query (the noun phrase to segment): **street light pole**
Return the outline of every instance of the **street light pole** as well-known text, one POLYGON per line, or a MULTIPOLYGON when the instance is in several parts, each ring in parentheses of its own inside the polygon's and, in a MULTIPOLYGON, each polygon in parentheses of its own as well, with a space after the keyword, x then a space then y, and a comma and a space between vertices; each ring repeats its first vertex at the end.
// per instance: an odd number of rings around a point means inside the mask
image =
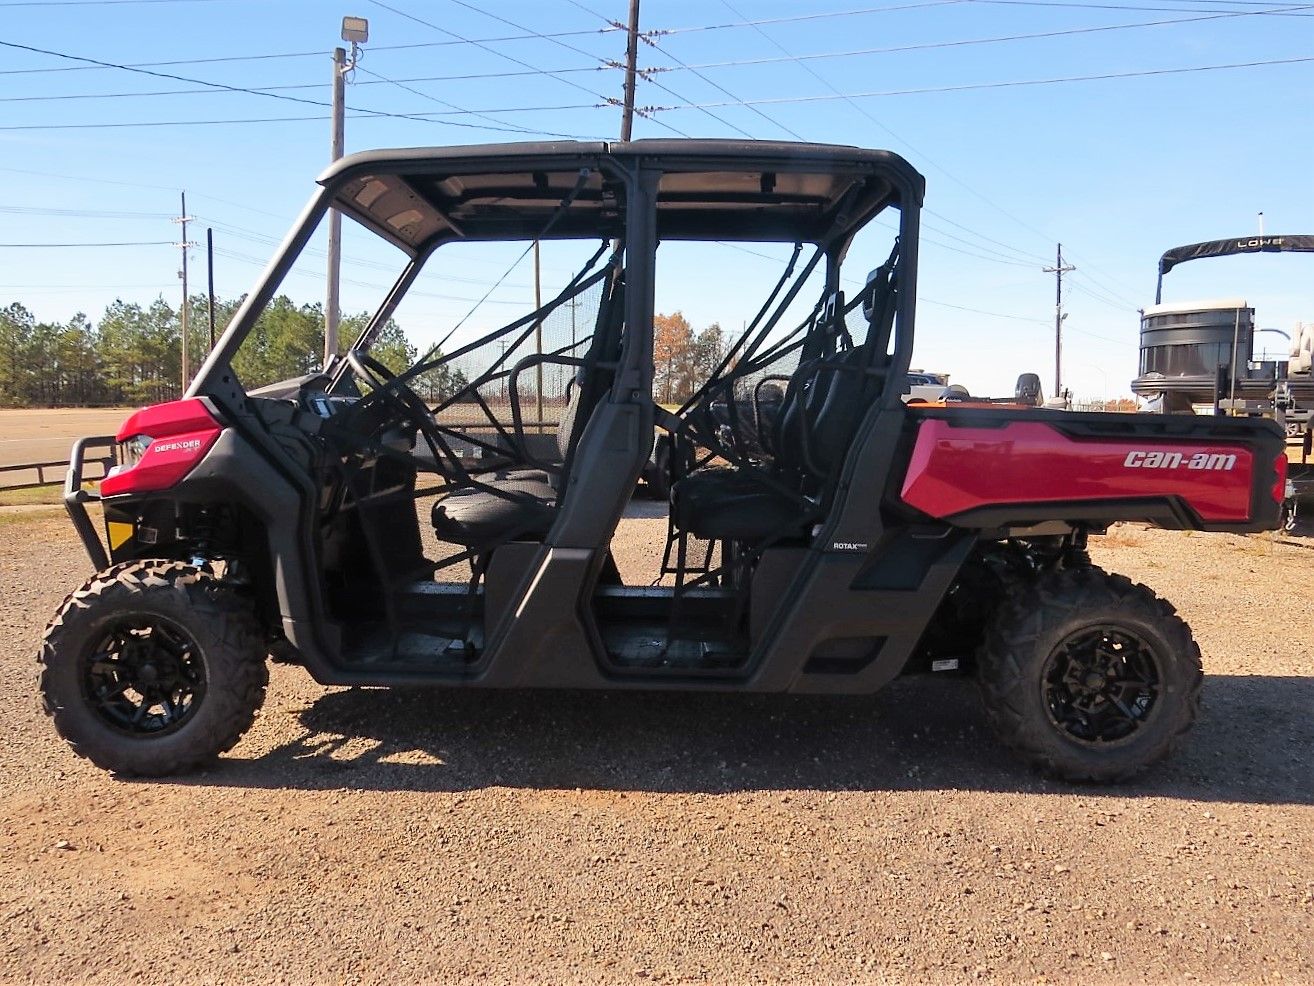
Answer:
MULTIPOLYGON (((335 208, 329 208, 327 288, 326 292, 324 358, 325 366, 338 352, 341 246, 341 213, 335 208)), ((331 162, 339 160, 344 154, 344 119, 346 52, 344 48, 336 47, 333 54, 331 162)))
MULTIPOLYGON (((331 127, 331 163, 340 159, 344 153, 345 87, 347 75, 353 70, 360 58, 359 45, 368 41, 368 20, 356 17, 343 17, 341 38, 351 44, 350 59, 343 47, 334 48, 333 65, 331 127)), ((328 258, 325 309, 324 361, 326 366, 337 355, 340 318, 341 214, 337 209, 330 207, 328 218, 328 258)))

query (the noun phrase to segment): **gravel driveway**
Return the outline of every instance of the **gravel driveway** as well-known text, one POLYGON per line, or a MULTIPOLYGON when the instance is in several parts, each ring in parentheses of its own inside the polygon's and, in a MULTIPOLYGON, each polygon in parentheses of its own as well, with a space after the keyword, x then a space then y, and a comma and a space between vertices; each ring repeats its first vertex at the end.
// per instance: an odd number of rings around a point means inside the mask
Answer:
MULTIPOLYGON (((321 689, 297 669, 275 666, 266 709, 247 738, 213 772, 174 782, 116 781, 70 755, 36 707, 34 651, 43 624, 88 566, 65 519, 50 512, 0 516, 0 834, 0 980, 391 982, 416 980, 873 981, 1043 980, 1069 982, 1314 980, 1314 681, 1308 616, 1314 609, 1314 542, 1119 529, 1094 551, 1097 562, 1146 582, 1176 603, 1201 640, 1208 675, 1204 714, 1184 753, 1135 785, 1071 788, 1034 778, 997 747, 985 730, 970 680, 906 680, 868 699, 557 693, 462 693, 321 689)), ((626 520, 624 568, 649 565, 660 516, 626 520)))

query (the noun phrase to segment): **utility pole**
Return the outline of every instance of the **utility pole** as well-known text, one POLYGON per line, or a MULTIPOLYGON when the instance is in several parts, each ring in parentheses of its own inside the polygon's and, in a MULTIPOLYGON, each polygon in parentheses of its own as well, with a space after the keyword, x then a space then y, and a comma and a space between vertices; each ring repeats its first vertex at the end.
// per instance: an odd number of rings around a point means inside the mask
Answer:
MULTIPOLYGON (((331 163, 340 159, 344 152, 345 86, 348 74, 354 69, 360 57, 359 44, 368 41, 368 22, 365 18, 343 17, 341 38, 351 44, 351 55, 349 60, 345 48, 335 47, 333 54, 332 103, 331 120, 331 163)), ((325 310, 324 366, 337 355, 340 317, 341 217, 340 212, 332 206, 329 210, 327 280, 325 310)))
MULTIPOLYGON (((324 366, 337 354, 340 313, 341 213, 335 208, 330 208, 328 218, 328 259, 325 316, 324 366)), ((344 119, 346 52, 344 48, 336 47, 333 54, 333 64, 331 162, 339 160, 344 154, 344 119)))
POLYGON ((1063 260, 1061 242, 1057 246, 1055 266, 1042 268, 1045 273, 1054 273, 1056 277, 1055 343, 1054 397, 1061 397, 1061 368, 1062 352, 1061 335, 1062 323, 1065 317, 1062 310, 1062 279, 1064 273, 1075 271, 1075 266, 1065 264, 1063 260))
MULTIPOLYGON (((538 434, 543 434, 544 408, 543 385, 543 364, 541 360, 536 364, 536 404, 538 424, 538 434)), ((533 245, 534 267, 534 282, 535 312, 539 311, 542 305, 541 298, 541 280, 540 247, 539 241, 535 240, 533 245)), ((537 320, 535 328, 537 356, 541 357, 543 352, 542 343, 542 317, 537 320)))
POLYGON ((191 218, 187 213, 185 191, 180 193, 181 207, 181 215, 171 220, 181 225, 181 240, 178 245, 182 252, 182 261, 179 275, 182 285, 182 306, 180 310, 181 338, 180 394, 186 392, 190 377, 188 327, 188 249, 195 245, 187 240, 187 225, 191 218))
POLYGON ((630 0, 628 25, 624 90, 624 101, 621 134, 621 141, 629 141, 632 135, 636 82, 636 69, 638 46, 639 0, 630 0))
POLYGON ((207 226, 206 235, 207 255, 208 312, 209 332, 209 350, 213 350, 215 343, 215 307, 213 230, 207 226))

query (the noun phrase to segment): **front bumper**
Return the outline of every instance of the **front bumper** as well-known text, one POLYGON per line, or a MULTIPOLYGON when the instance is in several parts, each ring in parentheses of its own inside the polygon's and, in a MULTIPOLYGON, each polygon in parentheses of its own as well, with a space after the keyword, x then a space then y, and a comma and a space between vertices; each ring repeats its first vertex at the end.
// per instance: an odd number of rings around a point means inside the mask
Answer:
POLYGON ((112 461, 116 440, 114 436, 95 436, 78 439, 72 446, 69 465, 65 480, 63 501, 72 522, 96 570, 101 571, 110 566, 108 553, 86 509, 86 503, 100 501, 99 494, 83 488, 83 470, 88 451, 92 449, 106 449, 109 454, 99 457, 107 464, 112 461))

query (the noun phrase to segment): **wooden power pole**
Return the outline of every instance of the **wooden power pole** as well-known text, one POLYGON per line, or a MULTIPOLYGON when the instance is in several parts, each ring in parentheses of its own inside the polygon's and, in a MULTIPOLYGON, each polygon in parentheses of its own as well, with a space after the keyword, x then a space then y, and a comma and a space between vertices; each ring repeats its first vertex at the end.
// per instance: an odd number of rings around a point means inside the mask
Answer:
POLYGON ((1075 271, 1075 266, 1065 264, 1062 254, 1062 247, 1060 242, 1057 246, 1055 266, 1042 268, 1045 273, 1054 273, 1056 277, 1055 343, 1055 358, 1054 397, 1061 397, 1061 370, 1062 348, 1061 337, 1062 323, 1065 317, 1062 310, 1062 279, 1064 273, 1075 271))
POLYGON ((178 245, 182 252, 181 268, 179 272, 182 286, 182 306, 180 310, 181 352, 180 367, 180 395, 186 393, 190 378, 189 342, 188 249, 194 245, 187 240, 187 225, 192 219, 187 213, 185 191, 180 193, 181 199, 181 215, 172 221, 179 223, 181 228, 181 240, 178 245))
POLYGON ((630 0, 627 34, 626 62, 624 88, 624 100, 621 133, 621 141, 630 141, 632 133, 635 99, 639 12, 640 0, 630 0))

